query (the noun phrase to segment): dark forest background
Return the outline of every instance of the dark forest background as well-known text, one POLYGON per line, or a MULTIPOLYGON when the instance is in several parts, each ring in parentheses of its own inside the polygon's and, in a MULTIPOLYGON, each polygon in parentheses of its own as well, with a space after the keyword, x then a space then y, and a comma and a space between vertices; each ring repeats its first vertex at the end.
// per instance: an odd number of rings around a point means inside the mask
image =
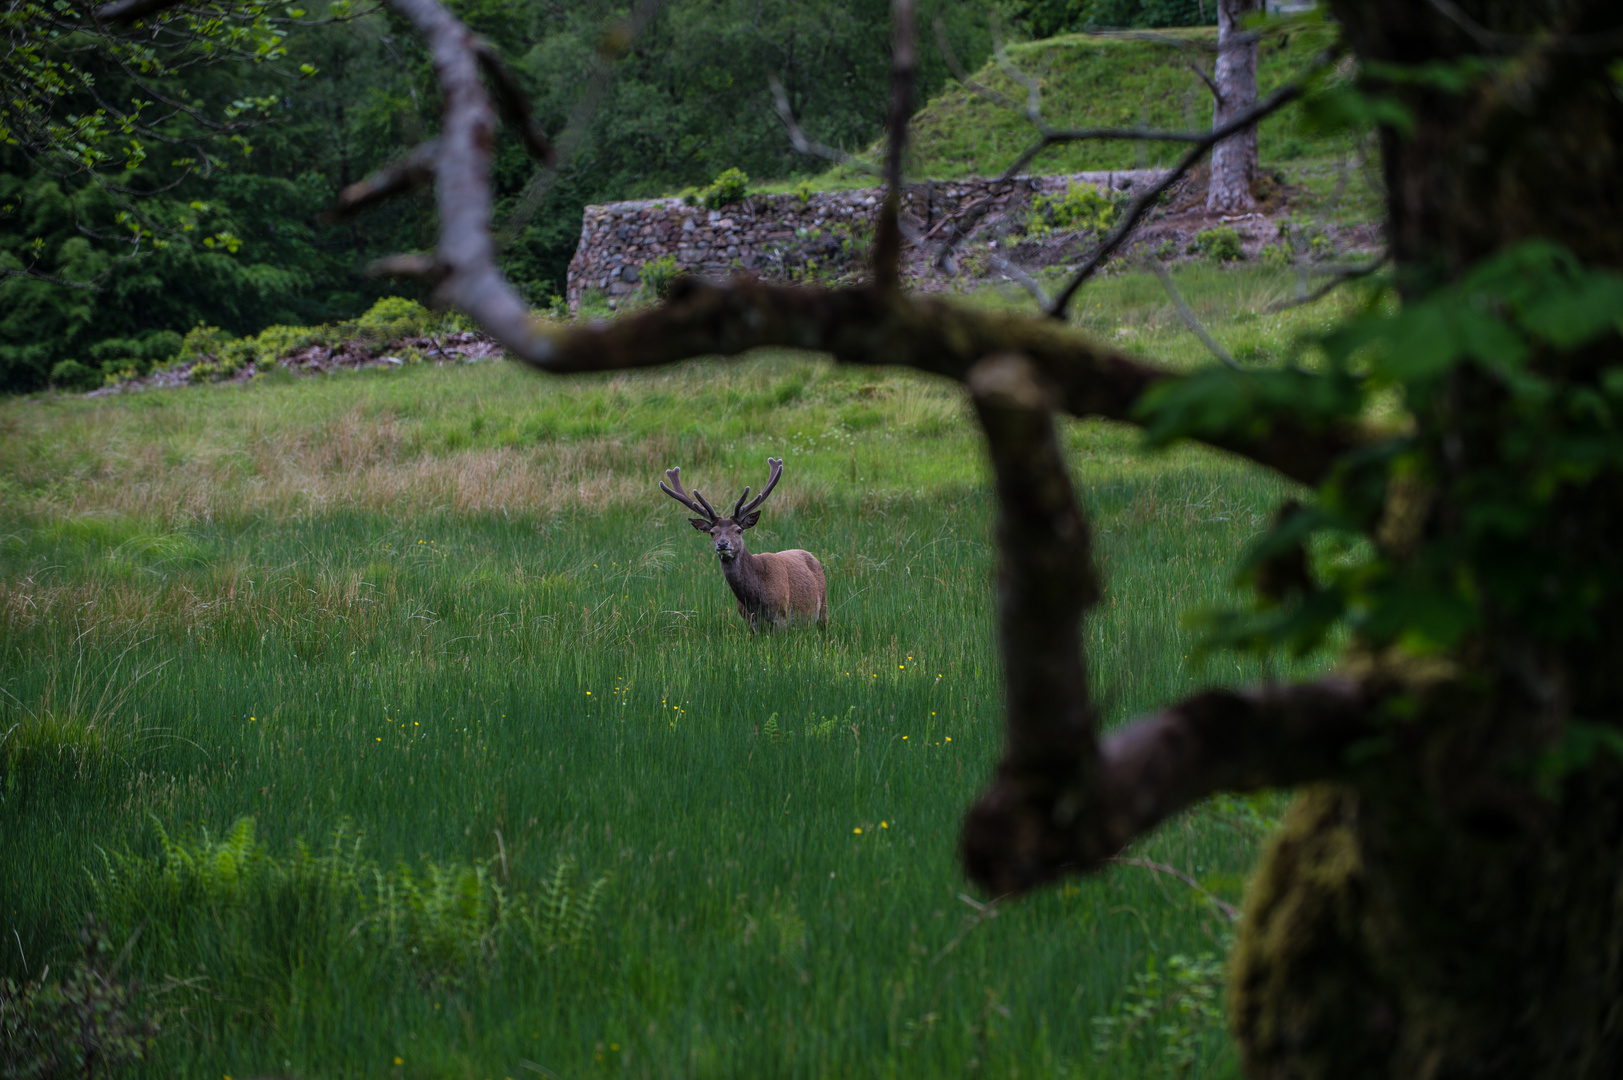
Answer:
MULTIPOLYGON (((158 126, 138 150, 100 159, 18 139, 0 138, 0 392, 26 391, 46 386, 53 368, 70 358, 92 367, 150 366, 174 354, 184 332, 201 323, 244 335, 276 323, 303 325, 353 317, 399 284, 369 279, 360 270, 377 255, 429 246, 433 221, 429 196, 394 202, 341 227, 323 228, 316 219, 338 191, 433 132, 438 102, 421 42, 386 11, 331 24, 305 27, 290 19, 276 55, 198 63, 164 79, 163 86, 205 113, 258 120, 232 138, 213 134, 184 112, 158 126)), ((562 288, 585 203, 675 192, 737 167, 756 179, 784 179, 817 173, 824 164, 795 154, 772 107, 768 77, 778 75, 804 128, 824 142, 856 148, 873 140, 883 121, 889 0, 670 0, 623 59, 578 151, 505 249, 505 270, 533 304, 544 307, 562 288)), ((611 0, 454 0, 452 8, 500 49, 529 89, 542 127, 555 136, 576 111, 606 30, 625 18, 629 5, 611 0)), ((1215 18, 1211 0, 1020 0, 994 11, 1010 37, 1040 37, 1089 28, 1199 24, 1215 18)), ((82 117, 142 96, 92 33, 43 38, 33 43, 45 61, 66 58, 94 78, 94 102, 65 91, 51 103, 56 116, 82 117)), ((983 5, 923 0, 922 25, 940 19, 960 59, 973 69, 990 55, 994 9, 983 5)), ((516 141, 504 134, 497 165, 500 223, 536 172, 516 141)), ((938 49, 922 56, 921 101, 951 76, 938 49)), ((7 29, 14 43, 32 34, 27 13, 13 9, 7 29)), ((13 87, 11 112, 31 104, 13 87)))

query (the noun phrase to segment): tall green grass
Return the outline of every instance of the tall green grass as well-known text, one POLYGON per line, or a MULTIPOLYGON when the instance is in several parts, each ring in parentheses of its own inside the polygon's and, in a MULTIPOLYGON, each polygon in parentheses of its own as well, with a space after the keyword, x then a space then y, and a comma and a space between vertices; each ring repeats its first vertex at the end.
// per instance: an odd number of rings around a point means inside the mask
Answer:
MULTIPOLYGON (((991 908, 966 888, 953 857, 958 820, 995 762, 1000 740, 999 662, 992 643, 990 516, 978 446, 953 388, 902 374, 839 371, 811 361, 772 356, 730 366, 550 384, 495 366, 338 376, 288 387, 204 388, 103 402, 30 401, 0 405, 8 497, 0 524, 0 868, 0 973, 18 978, 69 962, 81 914, 98 913, 166 1020, 150 1076, 668 1076, 1227 1075, 1235 1065, 1212 1011, 1188 1010, 1191 986, 1209 995, 1230 927, 1200 891, 1134 866, 991 908), (703 542, 653 483, 669 463, 716 496, 757 482, 768 452, 789 465, 751 545, 812 549, 829 569, 831 626, 749 634, 703 542), (630 488, 526 502, 432 500, 443 469, 500 450, 513 470, 569 459, 583 479, 593 456, 637 473, 630 488), (319 456, 338 416, 360 431, 387 412, 396 438, 376 455, 319 456), (188 514, 188 486, 224 477, 240 500, 188 514), (220 458, 243 429, 255 432, 242 464, 221 471, 220 458), (488 442, 509 427, 534 433, 505 448, 488 442), (589 432, 569 432, 598 400, 606 403, 589 432), (350 486, 352 499, 298 497, 350 486)), ((1223 658, 1195 668, 1182 613, 1223 600, 1234 555, 1263 525, 1283 489, 1275 480, 1195 450, 1145 458, 1120 431, 1073 423, 1066 432, 1097 533, 1107 599, 1086 624, 1093 673, 1111 724, 1204 683, 1255 680, 1259 671, 1223 658)), ((1186 871, 1219 897, 1238 904, 1273 804, 1226 800, 1182 815, 1131 852, 1186 871)))

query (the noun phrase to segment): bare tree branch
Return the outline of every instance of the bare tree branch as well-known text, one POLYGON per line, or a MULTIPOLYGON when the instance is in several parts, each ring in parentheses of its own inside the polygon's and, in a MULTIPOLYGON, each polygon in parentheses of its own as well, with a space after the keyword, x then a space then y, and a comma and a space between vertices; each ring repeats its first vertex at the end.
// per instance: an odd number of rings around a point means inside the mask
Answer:
POLYGON ((481 66, 496 92, 496 102, 503 121, 518 135, 530 156, 547 168, 557 163, 557 155, 546 135, 534 119, 528 95, 489 42, 481 40, 477 47, 477 56, 481 66))
POLYGON ((26 267, 19 269, 0 267, 0 277, 20 277, 78 290, 92 292, 99 291, 98 282, 107 275, 101 274, 88 281, 76 281, 26 267))
POLYGON ((495 141, 495 115, 481 80, 477 37, 436 0, 391 0, 396 10, 413 24, 429 45, 433 66, 442 91, 442 128, 434 161, 434 175, 440 222, 432 270, 416 265, 415 274, 440 278, 435 295, 443 302, 456 306, 497 334, 516 334, 533 323, 527 308, 496 266, 495 249, 489 226, 493 201, 489 173, 495 141))
POLYGON ((109 3, 100 5, 93 9, 92 14, 94 19, 99 22, 125 22, 137 20, 178 5, 182 0, 115 0, 109 3))
MULTIPOLYGON (((1055 145, 1094 140, 1123 140, 1190 143, 1195 145, 1157 187, 1130 206, 1122 224, 1093 253, 1049 309, 1051 316, 1062 318, 1072 295, 1123 241, 1156 198, 1180 178, 1217 142, 1270 114, 1301 95, 1305 88, 1306 76, 1286 85, 1265 101, 1236 117, 1229 123, 1209 131, 1174 131, 1139 127, 1062 129, 1051 128, 1040 114, 1040 83, 1016 69, 1003 53, 999 42, 999 63, 1008 75, 1028 88, 1027 118, 1038 129, 1039 137, 1024 149, 997 178, 998 183, 1012 181, 1044 151, 1055 145)), ((951 230, 932 258, 932 265, 946 267, 958 243, 967 238, 992 206, 989 202, 951 222, 951 230)), ((1019 109, 1019 105, 1004 95, 994 95, 1004 107, 1019 109)), ((1321 56, 1309 70, 1309 75, 1329 62, 1329 56, 1321 56)))
POLYGON ((1240 910, 1209 891, 1190 875, 1170 865, 1142 858, 1132 857, 1113 857, 1105 861, 1111 864, 1129 866, 1145 869, 1155 874, 1163 874, 1173 877, 1198 893, 1210 903, 1231 923, 1237 923, 1241 915, 1240 910))
POLYGON ((593 73, 563 130, 551 144, 552 159, 533 176, 519 196, 498 233, 498 244, 504 247, 516 239, 533 216, 557 180, 560 171, 575 155, 611 83, 616 66, 661 7, 663 0, 638 0, 629 17, 609 30, 604 36, 594 57, 593 73))
POLYGON ((885 291, 899 291, 902 238, 900 220, 904 158, 908 125, 911 116, 916 64, 915 28, 913 0, 892 0, 893 33, 890 107, 887 121, 886 190, 877 225, 872 252, 875 287, 885 291))
POLYGON ((990 260, 992 268, 1020 286, 1035 300, 1041 309, 1046 309, 1051 302, 1051 298, 1045 287, 1032 275, 999 252, 994 252, 990 260))
MULTIPOLYGON (((661 365, 705 355, 736 355, 760 347, 787 347, 828 353, 844 364, 909 367, 961 381, 983 357, 1013 349, 1033 361, 1059 393, 1059 406, 1072 415, 1134 422, 1137 403, 1152 385, 1182 376, 1085 337, 1054 320, 963 307, 935 297, 883 294, 865 286, 843 289, 771 285, 741 277, 720 286, 689 278, 677 282, 669 304, 610 322, 554 330, 524 314, 504 325, 481 319, 488 330, 520 360, 550 373, 617 370, 661 365)), ((1281 419, 1266 431, 1209 442, 1307 484, 1319 481, 1338 457, 1364 441, 1355 429, 1322 431, 1281 419)))
POLYGON ((1007 55, 1006 44, 1001 31, 1001 18, 995 6, 990 13, 990 27, 993 44, 994 61, 1002 72, 1015 83, 1025 88, 1027 92, 1027 101, 1024 109, 1027 120, 1035 126, 1041 128, 1046 126, 1041 113, 1041 84, 1039 79, 1028 75, 1017 67, 1007 55))
POLYGON ((1200 78, 1218 102, 1223 101, 1223 94, 1211 76, 1199 65, 1186 61, 1186 67, 1200 78))
POLYGON ((1175 283, 1166 267, 1157 258, 1148 260, 1152 270, 1160 281, 1185 325, 1219 361, 1232 369, 1241 370, 1241 366, 1227 350, 1203 326, 1175 283))
POLYGON ((1171 815, 1218 791, 1250 791, 1351 776, 1350 750, 1379 734, 1376 695, 1354 681, 1331 678, 1319 682, 1240 691, 1208 690, 1106 736, 1100 743, 1096 790, 1086 788, 1082 777, 1057 782, 1053 772, 1004 761, 990 788, 967 816, 959 846, 969 875, 996 895, 1023 891, 1064 874, 1090 871, 1171 815), (1093 814, 1080 814, 1078 807, 1095 807, 1093 814))
POLYGON ((1142 127, 1126 128, 1106 128, 1058 129, 1044 129, 1037 140, 1025 149, 1005 170, 998 179, 1011 179, 1021 173, 1039 154, 1053 146, 1083 141, 1099 141, 1106 140, 1199 143, 1205 139, 1205 133, 1196 131, 1175 131, 1142 127))
POLYGON ((440 149, 437 139, 419 145, 401 161, 389 164, 372 175, 350 185, 340 192, 336 206, 319 217, 323 224, 337 223, 380 203, 430 184, 433 180, 434 168, 440 149))
MULTIPOLYGON (((1101 596, 1092 561, 1090 530, 1074 495, 1051 419, 1057 396, 1037 366, 1016 352, 991 355, 972 368, 965 379, 987 440, 998 507, 998 623, 1006 700, 1006 743, 998 775, 1019 778, 1024 796, 1066 803, 1060 815, 1091 822, 1102 817, 1104 784, 1081 638, 1081 617, 1101 596)), ((964 860, 972 878, 991 887, 994 897, 1023 889, 1017 877, 998 871, 1003 850, 1023 852, 1030 840, 1018 832, 981 837, 974 810, 965 827, 964 860)), ((1020 824, 999 816, 995 825, 1020 824)), ((1100 851, 1095 862, 1116 852, 1100 851)))
POLYGON ((774 74, 769 74, 768 82, 774 98, 775 108, 789 135, 792 143, 797 152, 849 166, 859 171, 876 176, 884 176, 883 168, 840 149, 812 140, 806 135, 793 114, 787 94, 780 79, 774 74))
POLYGON ((972 92, 998 107, 1016 110, 1021 108, 1020 104, 1002 93, 991 89, 976 81, 963 66, 947 38, 944 19, 938 13, 933 24, 938 48, 954 77, 963 85, 972 92))
POLYGON ((1172 814, 1219 790, 1252 790, 1344 775, 1348 748, 1375 733, 1370 696, 1358 683, 1342 680, 1242 692, 1210 690, 1099 740, 1082 647, 1082 617, 1100 596, 1087 525, 1071 487, 1051 416, 1062 395, 1039 366, 1018 353, 1001 353, 975 364, 965 380, 985 432, 998 504, 998 624, 1006 697, 1006 744, 991 787, 970 811, 962 828, 961 853, 967 874, 997 897, 1024 891, 1067 873, 1092 871, 1172 814))
POLYGON ((1312 303, 1322 298, 1340 286, 1367 276, 1384 267, 1391 259, 1391 251, 1386 251, 1373 261, 1361 266, 1328 270, 1331 279, 1312 291, 1301 296, 1269 305, 1264 311, 1271 314, 1312 303))

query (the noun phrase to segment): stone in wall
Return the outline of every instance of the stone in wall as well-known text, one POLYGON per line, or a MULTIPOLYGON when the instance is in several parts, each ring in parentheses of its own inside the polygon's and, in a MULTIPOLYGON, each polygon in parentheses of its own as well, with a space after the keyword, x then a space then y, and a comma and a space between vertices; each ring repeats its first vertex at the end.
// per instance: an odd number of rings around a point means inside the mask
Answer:
MULTIPOLYGON (((719 211, 685 205, 674 197, 585 207, 580 242, 568 272, 566 299, 573 310, 592 290, 613 301, 636 290, 644 263, 669 255, 682 273, 721 278, 745 271, 769 280, 786 280, 805 267, 807 259, 839 259, 844 245, 846 254, 869 234, 883 193, 878 189, 814 193, 804 200, 794 194, 755 195, 719 211)), ((996 237, 1028 207, 1034 195, 1060 192, 1081 182, 1114 192, 1135 195, 1164 175, 1163 170, 1129 170, 995 180, 930 181, 908 184, 903 211, 913 234, 932 247, 968 222, 970 242, 996 237)), ((914 282, 937 275, 923 251, 914 250, 903 258, 914 282)))

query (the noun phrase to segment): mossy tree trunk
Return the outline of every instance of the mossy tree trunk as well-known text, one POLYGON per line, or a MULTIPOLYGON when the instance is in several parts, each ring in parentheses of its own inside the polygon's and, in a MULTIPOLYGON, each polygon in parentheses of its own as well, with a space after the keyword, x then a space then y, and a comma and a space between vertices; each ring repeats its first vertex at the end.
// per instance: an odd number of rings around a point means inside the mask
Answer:
MULTIPOLYGON (((1489 607, 1483 628, 1457 654, 1428 663, 1371 657, 1410 687, 1408 717, 1388 730, 1379 768, 1362 772, 1355 784, 1314 786, 1300 794, 1253 887, 1231 973, 1231 1023, 1252 1077, 1623 1077, 1623 769, 1614 753, 1599 750, 1552 794, 1530 768, 1561 730, 1577 720, 1612 726, 1623 720, 1623 627, 1601 622, 1546 634, 1489 607)), ((1411 132, 1388 127, 1382 134, 1391 248, 1402 288, 1414 295, 1523 240, 1554 239, 1592 267, 1623 269, 1623 96, 1613 75, 1623 11, 1603 0, 1441 3, 1339 0, 1331 5, 1366 73, 1480 58, 1493 69, 1463 92, 1400 82, 1365 84, 1398 100, 1414 120, 1411 132)), ((1601 479, 1557 502, 1537 528, 1544 564, 1508 568, 1559 601, 1568 572, 1616 564, 1623 541, 1623 489, 1601 479)), ((1498 433, 1514 425, 1500 384, 1465 365, 1431 411, 1418 416, 1438 490, 1507 453, 1498 433)), ((1404 535, 1387 539, 1396 551, 1447 542, 1466 527, 1471 505, 1423 492, 1412 499, 1404 535)), ((1533 368, 1570 386, 1623 363, 1616 334, 1574 353, 1535 355, 1533 368)))

